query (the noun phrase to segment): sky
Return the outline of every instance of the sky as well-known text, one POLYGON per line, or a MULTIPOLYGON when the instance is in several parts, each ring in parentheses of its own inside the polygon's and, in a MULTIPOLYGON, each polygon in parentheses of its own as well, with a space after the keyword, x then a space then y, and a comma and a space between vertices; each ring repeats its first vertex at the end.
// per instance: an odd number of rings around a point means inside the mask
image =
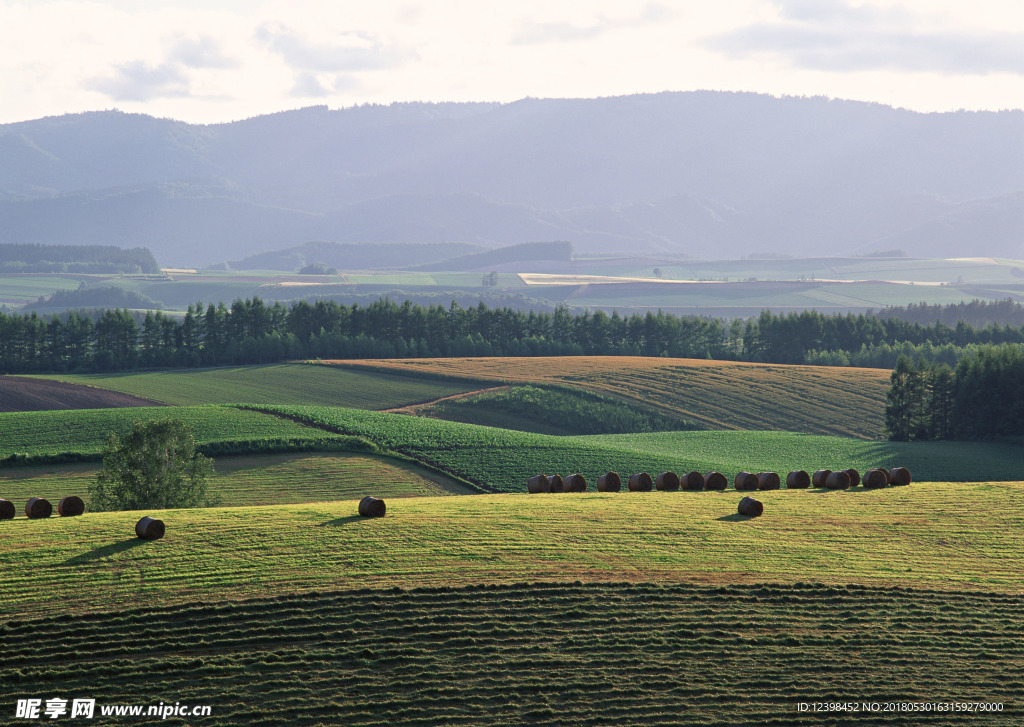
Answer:
POLYGON ((110 108, 197 123, 219 123, 316 104, 334 108, 408 101, 512 101, 523 98, 579 98, 690 90, 750 91, 781 96, 820 96, 876 102, 921 111, 1024 109, 1024 2, 1017 0, 705 0, 626 2, 619 0, 165 0, 0 0, 0 123, 110 108))

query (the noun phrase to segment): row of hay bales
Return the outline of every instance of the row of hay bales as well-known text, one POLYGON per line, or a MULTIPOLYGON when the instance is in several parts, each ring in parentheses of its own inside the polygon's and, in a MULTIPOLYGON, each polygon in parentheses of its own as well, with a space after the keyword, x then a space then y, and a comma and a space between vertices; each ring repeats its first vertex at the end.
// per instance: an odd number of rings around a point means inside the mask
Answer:
MULTIPOLYGON (((891 470, 881 468, 869 469, 863 476, 855 469, 835 471, 823 469, 810 474, 803 470, 792 471, 786 477, 786 489, 824 488, 839 490, 862 484, 868 489, 876 489, 892 485, 910 485, 911 475, 907 468, 897 467, 891 470)), ((668 470, 652 478, 646 471, 632 475, 627 480, 626 486, 629 491, 673 490, 702 491, 722 491, 728 489, 729 479, 715 470, 704 474, 693 470, 682 477, 668 470)), ((584 475, 577 473, 567 476, 538 474, 528 479, 527 492, 534 493, 586 492, 589 486, 584 475)), ((734 488, 739 491, 768 490, 781 490, 782 479, 777 472, 754 473, 742 471, 733 478, 734 488)), ((598 478, 595 489, 600 492, 621 492, 622 478, 616 472, 610 471, 598 478)))
MULTIPOLYGON (((46 499, 34 496, 27 501, 24 509, 26 517, 32 519, 49 518, 53 512, 52 504, 46 499)), ((85 510, 85 503, 80 497, 72 495, 63 498, 59 501, 57 509, 59 515, 64 517, 77 516, 83 514, 85 510)), ((13 502, 5 499, 0 499, 0 520, 14 519, 16 513, 16 508, 13 502)))

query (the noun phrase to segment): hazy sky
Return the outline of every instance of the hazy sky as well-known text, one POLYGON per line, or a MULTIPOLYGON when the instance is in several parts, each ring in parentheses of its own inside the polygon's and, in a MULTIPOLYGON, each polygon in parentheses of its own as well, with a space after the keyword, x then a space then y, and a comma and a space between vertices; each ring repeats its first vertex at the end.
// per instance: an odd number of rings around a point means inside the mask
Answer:
POLYGON ((0 123, 70 112, 111 108, 204 123, 231 120, 314 104, 341 107, 370 102, 469 100, 509 101, 525 97, 591 97, 671 90, 742 90, 784 95, 817 95, 873 101, 919 110, 1024 108, 1024 0, 702 0, 634 2, 603 0, 225 0, 0 0, 0 123))

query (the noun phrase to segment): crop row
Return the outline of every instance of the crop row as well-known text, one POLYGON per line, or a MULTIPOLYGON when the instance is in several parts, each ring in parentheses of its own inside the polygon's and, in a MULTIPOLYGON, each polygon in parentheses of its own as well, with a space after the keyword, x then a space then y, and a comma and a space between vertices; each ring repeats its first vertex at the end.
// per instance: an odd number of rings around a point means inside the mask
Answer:
POLYGON ((524 492, 527 479, 539 472, 579 472, 592 482, 609 470, 621 472, 708 472, 769 471, 783 473, 798 470, 855 468, 860 472, 878 466, 889 468, 898 465, 910 468, 916 481, 969 481, 1019 479, 1020 472, 1018 447, 987 443, 910 443, 872 442, 847 438, 764 431, 723 432, 710 431, 558 437, 416 417, 329 407, 258 407, 264 411, 344 434, 365 438, 382 449, 400 452, 495 491, 524 492))
POLYGON ((287 404, 317 404, 372 409, 384 409, 430 400, 474 389, 474 385, 459 381, 445 381, 392 373, 380 373, 302 364, 283 364, 279 365, 171 371, 157 373, 65 375, 43 377, 104 388, 179 406, 238 403, 287 404))
MULTIPOLYGON (((1003 704, 1002 712, 972 714, 971 724, 1008 724, 1021 717, 1024 620, 1012 596, 806 585, 733 587, 521 584, 513 586, 338 592, 253 601, 10 622, 3 627, 5 661, 0 676, 19 698, 90 697, 100 704, 174 702, 212 705, 209 725, 400 724, 506 725, 536 723, 575 725, 620 724, 822 724, 822 715, 798 712, 800 702, 983 702, 1003 704)), ((963 715, 861 713, 843 715, 843 724, 962 724, 963 715)))
POLYGON ((353 368, 366 367, 383 371, 412 371, 476 380, 490 380, 506 383, 567 384, 627 401, 641 408, 692 421, 703 427, 719 429, 758 429, 873 438, 881 434, 889 373, 881 370, 828 367, 769 365, 683 359, 584 356, 580 357, 495 358, 344 362, 353 368))

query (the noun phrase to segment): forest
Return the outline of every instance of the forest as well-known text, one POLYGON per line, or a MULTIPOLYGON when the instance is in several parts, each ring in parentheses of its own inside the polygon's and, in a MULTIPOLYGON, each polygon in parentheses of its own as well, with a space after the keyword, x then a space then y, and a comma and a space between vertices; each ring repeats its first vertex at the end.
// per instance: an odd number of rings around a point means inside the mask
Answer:
POLYGON ((573 355, 636 355, 795 364, 848 365, 893 369, 899 359, 953 366, 985 345, 1024 343, 1024 327, 993 323, 986 326, 926 324, 860 314, 823 314, 812 311, 780 315, 765 311, 757 318, 729 320, 651 312, 626 316, 601 311, 574 313, 564 308, 543 312, 453 304, 426 306, 380 298, 367 306, 342 304, 328 300, 268 304, 256 297, 236 300, 230 305, 193 303, 182 317, 155 311, 135 314, 126 308, 71 312, 50 316, 0 313, 0 373, 26 373, 115 371, 154 368, 270 363, 289 359, 573 355))
POLYGON ((159 274, 160 269, 151 252, 145 248, 124 249, 116 246, 84 245, 2 244, 0 248, 0 273, 134 273, 159 274))
POLYGON ((954 370, 947 365, 920 360, 915 364, 905 357, 900 357, 892 373, 886 408, 886 430, 890 439, 896 441, 945 440, 999 440, 1016 439, 1024 436, 1024 349, 1016 345, 982 346, 960 360, 954 370))

